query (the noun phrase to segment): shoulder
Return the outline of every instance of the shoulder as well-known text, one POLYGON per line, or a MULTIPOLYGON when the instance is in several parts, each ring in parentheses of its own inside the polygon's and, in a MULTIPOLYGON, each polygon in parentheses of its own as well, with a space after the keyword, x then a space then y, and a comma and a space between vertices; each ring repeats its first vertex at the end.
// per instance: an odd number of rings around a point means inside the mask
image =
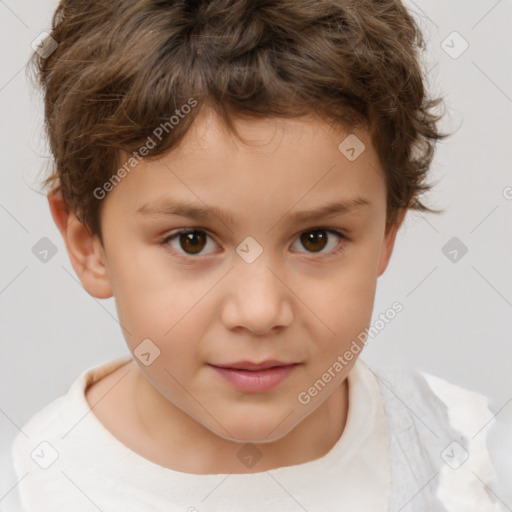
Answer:
POLYGON ((74 402, 74 398, 80 391, 80 378, 75 380, 69 390, 64 394, 55 399, 45 406, 30 418, 22 427, 13 442, 11 451, 16 472, 19 478, 32 468, 32 462, 43 464, 42 458, 46 456, 46 463, 49 462, 50 453, 53 449, 53 445, 66 434, 66 430, 71 427, 67 407, 74 402))
POLYGON ((74 396, 78 391, 77 386, 78 378, 66 393, 53 400, 30 418, 20 429, 11 446, 11 458, 12 466, 18 482, 16 489, 17 500, 24 511, 37 510, 37 503, 44 499, 45 495, 50 491, 55 491, 56 474, 60 471, 63 451, 62 446, 62 441, 72 426, 69 421, 68 406, 75 401, 74 396))
MULTIPOLYGON (((25 510, 37 510, 37 500, 42 498, 52 489, 58 492, 58 478, 62 479, 61 471, 72 465, 73 456, 78 451, 87 447, 76 445, 78 426, 91 410, 84 395, 87 387, 132 358, 122 357, 85 370, 73 382, 66 393, 56 398, 31 417, 20 429, 11 446, 11 457, 12 465, 18 481, 17 491, 25 510)), ((86 441, 86 435, 82 430, 81 434, 82 444, 86 441)))
MULTIPOLYGON (((506 486, 509 492, 512 479, 512 469, 497 466, 496 453, 490 448, 501 433, 496 428, 496 415, 490 410, 488 397, 482 393, 464 388, 439 377, 426 373, 421 373, 432 391, 442 402, 445 407, 449 422, 452 428, 470 441, 464 451, 456 441, 449 444, 441 455, 444 463, 441 474, 440 496, 456 510, 470 504, 483 512, 504 510, 499 504, 504 496, 506 486), (497 499, 490 503, 489 496, 497 499), (502 471, 498 474, 497 467, 502 471)), ((512 458, 512 436, 509 429, 508 435, 501 440, 501 449, 508 450, 508 459, 512 458)))
POLYGON ((66 393, 54 399, 30 418, 23 426, 13 442, 13 449, 32 446, 35 440, 41 437, 60 438, 65 436, 69 428, 72 428, 78 419, 77 414, 89 412, 90 408, 85 397, 89 390, 94 389, 94 396, 98 395, 96 390, 101 390, 103 385, 115 372, 133 358, 125 356, 86 369, 73 381, 66 393))
POLYGON ((486 396, 478 392, 463 388, 437 376, 412 370, 372 370, 379 384, 387 415, 390 434, 391 453, 397 479, 425 485, 432 498, 446 508, 441 510, 464 511, 472 507, 482 512, 503 510, 496 501, 491 490, 494 484, 499 485, 498 478, 487 444, 487 435, 494 416, 488 406, 488 400, 486 396), (415 476, 409 475, 411 462, 415 465, 415 476))

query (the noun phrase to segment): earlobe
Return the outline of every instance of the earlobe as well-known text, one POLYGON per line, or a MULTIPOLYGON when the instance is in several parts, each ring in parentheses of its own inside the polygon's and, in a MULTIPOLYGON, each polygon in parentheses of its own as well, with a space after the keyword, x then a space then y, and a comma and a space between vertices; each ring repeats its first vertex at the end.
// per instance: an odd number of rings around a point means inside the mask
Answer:
POLYGON ((98 237, 92 234, 89 230, 68 207, 62 197, 60 190, 53 190, 47 196, 52 217, 64 240, 71 263, 83 286, 90 295, 97 298, 108 298, 113 295, 107 270, 107 263, 105 251, 98 237))

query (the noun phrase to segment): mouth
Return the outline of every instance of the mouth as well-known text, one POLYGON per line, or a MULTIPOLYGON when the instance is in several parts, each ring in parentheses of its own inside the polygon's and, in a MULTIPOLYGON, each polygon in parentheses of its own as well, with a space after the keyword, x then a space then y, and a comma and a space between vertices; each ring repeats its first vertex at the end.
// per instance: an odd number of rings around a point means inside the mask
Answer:
POLYGON ((240 391, 256 393, 261 392, 268 391, 274 388, 284 381, 295 369, 300 363, 286 363, 279 361, 273 360, 259 363, 245 361, 220 365, 208 365, 216 371, 216 373, 231 385, 240 391))
POLYGON ((267 360, 259 363, 254 362, 250 361, 240 361, 231 363, 211 365, 221 368, 224 368, 238 370, 256 371, 260 370, 264 370, 276 367, 290 366, 296 363, 289 363, 277 360, 267 360))

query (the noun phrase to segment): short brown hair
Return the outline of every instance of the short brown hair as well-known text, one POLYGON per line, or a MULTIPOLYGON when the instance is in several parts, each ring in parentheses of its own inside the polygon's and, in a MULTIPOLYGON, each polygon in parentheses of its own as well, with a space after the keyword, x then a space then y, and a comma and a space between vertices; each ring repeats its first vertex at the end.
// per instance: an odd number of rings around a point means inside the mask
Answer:
POLYGON ((154 0, 80 1, 61 0, 53 16, 51 36, 59 45, 46 59, 35 51, 29 62, 44 93, 46 130, 53 159, 51 174, 44 180, 44 187, 60 188, 65 201, 89 230, 101 239, 100 218, 101 200, 93 193, 117 172, 122 151, 131 154, 144 145, 157 126, 169 121, 174 112, 194 97, 197 106, 166 132, 151 153, 152 159, 175 147, 189 129, 203 104, 211 105, 233 133, 238 134, 231 117, 296 117, 312 113, 347 129, 359 126, 367 128, 383 169, 387 187, 387 226, 394 225, 401 207, 434 212, 422 203, 418 196, 433 186, 424 182, 433 157, 435 141, 448 136, 439 132, 436 125, 441 117, 432 111, 442 100, 427 97, 418 52, 426 47, 421 31, 400 0, 286 0, 275 2, 260 0, 158 1, 154 0))

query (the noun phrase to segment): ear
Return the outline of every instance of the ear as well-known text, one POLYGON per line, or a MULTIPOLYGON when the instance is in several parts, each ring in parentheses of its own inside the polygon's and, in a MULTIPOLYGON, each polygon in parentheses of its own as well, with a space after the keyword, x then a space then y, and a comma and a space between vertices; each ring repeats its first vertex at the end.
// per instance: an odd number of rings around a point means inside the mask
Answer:
POLYGON ((393 225, 385 235, 380 255, 379 263, 378 264, 377 277, 381 276, 387 268, 394 246, 397 233, 405 217, 407 210, 403 208, 399 213, 396 223, 393 225))
POLYGON ((108 298, 113 295, 106 265, 106 254, 98 236, 91 234, 89 230, 68 207, 62 197, 61 191, 54 189, 47 196, 52 217, 63 237, 71 263, 83 286, 90 295, 97 298, 108 298))

